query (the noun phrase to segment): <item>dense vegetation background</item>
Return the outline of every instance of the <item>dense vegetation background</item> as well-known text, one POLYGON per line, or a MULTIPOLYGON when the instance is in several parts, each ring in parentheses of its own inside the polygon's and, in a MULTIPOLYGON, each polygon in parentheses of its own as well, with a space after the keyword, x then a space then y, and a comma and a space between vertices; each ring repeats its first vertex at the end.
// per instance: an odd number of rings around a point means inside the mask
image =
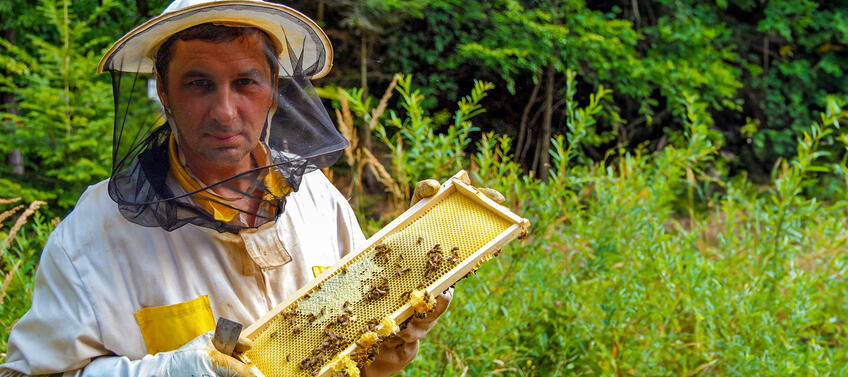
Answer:
MULTIPOLYGON (((831 1, 786 0, 520 1, 387 0, 333 1, 288 1, 323 25, 335 45, 335 71, 316 83, 352 147, 330 173, 355 207, 368 235, 405 209, 412 183, 426 177, 444 178, 467 168, 481 185, 495 187, 508 197, 508 205, 533 221, 532 234, 458 286, 457 299, 405 375, 806 375, 845 375, 846 371, 846 255, 846 134, 848 91, 848 3, 831 1)), ((162 9, 166 1, 4 0, 0 4, 0 155, 0 197, 20 200, 1 203, 0 320, 5 335, 28 306, 39 252, 57 217, 65 216, 85 187, 109 176, 111 164, 112 99, 108 77, 93 75, 100 56, 117 37, 162 9)))

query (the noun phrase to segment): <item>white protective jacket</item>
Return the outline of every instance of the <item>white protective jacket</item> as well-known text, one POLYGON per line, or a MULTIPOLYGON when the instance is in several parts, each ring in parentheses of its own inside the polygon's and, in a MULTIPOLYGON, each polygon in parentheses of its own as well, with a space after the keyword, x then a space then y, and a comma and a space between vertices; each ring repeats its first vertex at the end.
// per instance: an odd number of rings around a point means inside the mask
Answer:
MULTIPOLYGON (((319 170, 304 176, 300 189, 289 196, 284 212, 276 222, 237 234, 227 234, 189 224, 171 232, 139 226, 124 219, 109 196, 105 181, 92 186, 82 195, 76 207, 50 236, 43 252, 37 275, 32 307, 15 325, 9 337, 7 362, 0 367, 0 375, 43 374, 71 371, 65 375, 98 376, 133 376, 150 375, 156 371, 164 353, 151 355, 150 345, 158 351, 173 349, 191 339, 180 339, 177 344, 162 344, 162 339, 172 339, 165 331, 189 324, 179 317, 187 313, 189 320, 195 322, 192 337, 209 330, 219 316, 250 324, 313 279, 320 267, 331 266, 365 239, 350 206, 319 170), (147 326, 147 334, 142 334, 141 326, 147 326)), ((384 355, 382 357, 409 361, 407 355, 384 355)), ((404 365, 393 365, 388 368, 396 370, 404 365)))

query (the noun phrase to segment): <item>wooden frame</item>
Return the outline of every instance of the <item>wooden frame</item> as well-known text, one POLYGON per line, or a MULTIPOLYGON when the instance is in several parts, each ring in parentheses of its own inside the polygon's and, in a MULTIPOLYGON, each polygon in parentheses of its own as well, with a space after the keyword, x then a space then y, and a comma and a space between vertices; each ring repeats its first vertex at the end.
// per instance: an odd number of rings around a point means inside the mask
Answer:
MULTIPOLYGON (((317 287, 359 255, 369 250, 388 235, 416 220, 420 214, 432 208, 454 193, 462 194, 512 224, 507 229, 463 260, 446 274, 424 289, 428 293, 439 293, 448 289, 451 285, 476 269, 481 263, 489 258, 506 243, 525 234, 529 226, 529 221, 514 214, 507 208, 493 201, 480 191, 469 184, 470 180, 465 171, 461 171, 441 185, 439 192, 432 196, 421 200, 393 221, 372 236, 364 243, 358 246, 357 251, 350 253, 263 316, 244 330, 241 335, 252 339, 261 334, 271 321, 292 304, 317 287)), ((407 303, 389 316, 397 323, 401 323, 415 313, 412 306, 407 303)), ((331 363, 327 363, 319 372, 317 376, 327 376, 333 372, 331 363)), ((355 342, 337 355, 342 356, 350 354, 356 347, 355 342)), ((263 376, 255 366, 253 371, 259 376, 263 376)), ((241 361, 249 362, 244 356, 241 361)))

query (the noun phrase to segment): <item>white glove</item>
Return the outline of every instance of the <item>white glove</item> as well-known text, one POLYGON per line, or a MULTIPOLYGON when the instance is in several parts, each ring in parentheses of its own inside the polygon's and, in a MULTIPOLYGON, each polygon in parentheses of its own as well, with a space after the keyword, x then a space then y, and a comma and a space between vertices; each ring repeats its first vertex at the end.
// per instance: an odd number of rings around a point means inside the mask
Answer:
POLYGON ((164 365, 165 376, 184 377, 204 377, 208 376, 231 377, 251 377, 255 376, 249 367, 238 360, 215 349, 211 341, 214 331, 210 331, 199 336, 175 351, 172 351, 164 365))

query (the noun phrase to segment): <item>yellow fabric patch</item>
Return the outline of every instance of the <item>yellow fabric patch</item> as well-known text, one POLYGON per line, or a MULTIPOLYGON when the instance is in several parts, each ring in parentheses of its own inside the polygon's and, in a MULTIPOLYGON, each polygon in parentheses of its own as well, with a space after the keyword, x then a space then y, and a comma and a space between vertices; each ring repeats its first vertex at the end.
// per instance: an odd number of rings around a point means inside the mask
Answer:
MULTIPOLYGON (((263 179, 263 183, 268 191, 263 197, 263 201, 273 201, 284 197, 289 194, 292 190, 277 169, 273 167, 269 167, 263 179)), ((260 147, 255 149, 254 152, 257 161, 264 161, 268 164, 271 164, 271 160, 268 158, 266 148, 260 143, 260 147)))
POLYGON ((313 266, 312 269, 312 271, 315 278, 325 271, 331 267, 329 266, 313 266))
MULTIPOLYGON (((228 198, 217 195, 209 190, 205 190, 192 195, 199 205, 209 213, 217 220, 229 223, 238 215, 239 211, 225 204, 239 198, 228 198)), ((193 192, 199 190, 201 186, 185 169, 180 163, 177 155, 175 138, 172 133, 169 142, 170 173, 179 184, 188 192, 193 192)), ((263 183, 269 192, 263 196, 263 200, 270 202, 286 196, 293 191, 276 168, 270 167, 263 178, 263 183)), ((271 164, 265 148, 260 142, 254 152, 256 160, 271 164)))
MULTIPOLYGON (((208 190, 204 190, 193 195, 193 197, 201 207, 213 215, 214 219, 220 221, 229 222, 240 212, 237 210, 220 203, 229 201, 228 199, 214 194, 208 190)), ((169 142, 170 173, 179 184, 188 192, 193 192, 201 188, 198 182, 192 178, 180 163, 176 150, 176 142, 172 133, 169 142)), ((234 197, 229 200, 234 200, 234 197)))
POLYGON ((208 295, 202 295, 196 299, 178 304, 143 308, 137 311, 135 315, 149 354, 153 354, 175 350, 200 335, 215 329, 215 323, 208 295))

